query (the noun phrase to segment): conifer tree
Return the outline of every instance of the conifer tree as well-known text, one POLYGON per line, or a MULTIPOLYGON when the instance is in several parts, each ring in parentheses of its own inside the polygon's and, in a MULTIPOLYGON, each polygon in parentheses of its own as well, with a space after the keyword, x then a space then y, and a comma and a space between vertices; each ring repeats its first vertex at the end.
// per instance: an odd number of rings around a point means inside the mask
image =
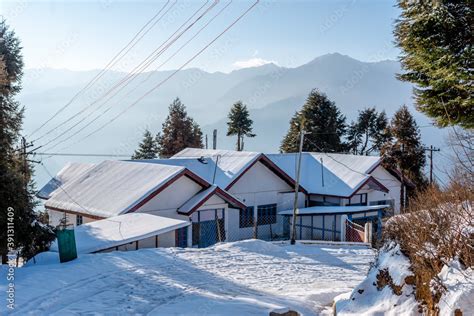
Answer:
POLYGON ((394 115, 391 121, 390 128, 393 139, 387 142, 382 148, 381 152, 383 156, 383 163, 387 168, 400 169, 408 180, 409 179, 417 185, 417 189, 422 189, 426 184, 426 180, 423 173, 426 160, 423 144, 421 142, 421 136, 420 131, 414 118, 411 114, 407 106, 402 106, 394 115))
POLYGON ((188 116, 185 107, 177 97, 169 107, 169 114, 163 124, 161 133, 157 135, 157 143, 159 156, 164 158, 169 157, 188 147, 197 148, 203 148, 202 137, 202 132, 199 126, 192 118, 188 116))
POLYGON ((368 155, 375 152, 380 152, 381 148, 386 142, 390 140, 390 132, 388 119, 384 111, 378 113, 375 108, 368 108, 358 112, 359 113, 357 121, 351 123, 347 130, 347 148, 349 152, 358 155, 368 155))
POLYGON ((228 115, 228 121, 227 123, 228 127, 227 136, 237 136, 236 149, 238 151, 243 151, 243 137, 254 137, 257 135, 253 134, 253 122, 250 118, 249 112, 246 106, 241 101, 237 101, 239 102, 234 103, 228 115))
POLYGON ((415 84, 414 90, 416 101, 417 109, 436 120, 439 125, 458 124, 465 128, 474 128, 474 105, 472 95, 472 83, 474 64, 474 59, 472 27, 474 23, 473 4, 472 0, 451 0, 427 1, 399 0, 398 5, 401 9, 401 15, 396 24, 394 33, 397 44, 402 50, 401 61, 405 72, 399 76, 400 79, 415 84))
POLYGON ((23 65, 20 42, 3 20, 0 24, 0 58, 1 62, 0 75, 0 180, 0 227, 0 255, 4 264, 9 252, 17 252, 18 256, 28 259, 37 253, 46 249, 54 238, 54 234, 49 226, 41 223, 41 214, 33 210, 37 204, 34 195, 34 184, 31 180, 33 170, 24 156, 15 148, 19 145, 24 110, 14 98, 21 89, 21 81, 23 65))
POLYGON ((329 100, 326 95, 316 90, 312 90, 301 110, 295 113, 291 120, 289 129, 280 146, 280 151, 285 152, 294 152, 298 151, 298 142, 301 124, 303 124, 305 135, 303 146, 303 151, 320 152, 340 152, 344 150, 344 144, 341 138, 344 136, 346 127, 345 122, 345 118, 335 104, 335 103, 329 100))
POLYGON ((147 128, 144 133, 143 139, 141 143, 139 144, 139 148, 135 151, 131 159, 135 160, 138 159, 152 159, 157 158, 158 152, 158 147, 154 137, 153 137, 151 133, 147 128))

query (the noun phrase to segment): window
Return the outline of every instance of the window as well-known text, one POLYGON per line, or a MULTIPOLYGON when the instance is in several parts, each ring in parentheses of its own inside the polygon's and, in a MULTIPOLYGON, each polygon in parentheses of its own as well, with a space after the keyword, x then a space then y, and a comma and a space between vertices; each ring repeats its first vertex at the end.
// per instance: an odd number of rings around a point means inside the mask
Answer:
POLYGON ((314 195, 310 197, 309 203, 309 207, 314 206, 339 206, 340 204, 340 198, 338 197, 324 196, 318 195, 314 195))
POLYGON ((240 209, 239 226, 240 228, 251 227, 254 225, 254 207, 252 206, 250 206, 245 209, 241 210, 240 209))
POLYGON ((363 194, 358 194, 354 195, 350 200, 349 198, 349 203, 345 205, 348 206, 363 206, 367 205, 367 193, 361 193, 363 194))
POLYGON ((83 224, 83 216, 81 215, 76 215, 76 225, 79 226, 83 224))
POLYGON ((277 205, 275 204, 270 204, 268 205, 262 205, 258 206, 258 214, 257 224, 260 225, 267 225, 276 223, 277 216, 277 205))
POLYGON ((187 247, 187 232, 188 228, 187 227, 183 227, 176 230, 175 231, 175 246, 178 247, 184 248, 187 247))

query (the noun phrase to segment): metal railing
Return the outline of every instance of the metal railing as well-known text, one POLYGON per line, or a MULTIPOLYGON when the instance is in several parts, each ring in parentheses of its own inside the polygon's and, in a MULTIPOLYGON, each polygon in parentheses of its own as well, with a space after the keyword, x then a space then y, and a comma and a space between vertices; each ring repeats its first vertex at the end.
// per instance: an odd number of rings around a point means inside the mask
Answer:
POLYGON ((345 233, 345 240, 351 242, 365 242, 365 228, 361 225, 355 223, 348 219, 345 219, 345 226, 346 224, 345 233))

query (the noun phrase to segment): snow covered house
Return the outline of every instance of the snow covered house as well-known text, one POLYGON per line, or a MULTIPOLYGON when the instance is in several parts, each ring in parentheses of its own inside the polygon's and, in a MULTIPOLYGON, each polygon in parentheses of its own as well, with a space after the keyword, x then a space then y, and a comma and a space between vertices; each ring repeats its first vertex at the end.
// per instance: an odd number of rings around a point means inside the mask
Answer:
MULTIPOLYGON (((298 239, 321 239, 340 240, 346 237, 340 235, 341 219, 344 214, 352 221, 361 224, 372 221, 376 230, 381 233, 382 219, 385 215, 398 214, 400 210, 400 195, 401 181, 382 166, 380 157, 374 156, 363 156, 343 154, 310 153, 305 151, 301 158, 300 184, 307 190, 306 207, 299 209, 298 223, 296 223, 298 239)), ((296 176, 296 164, 298 155, 293 153, 286 154, 271 154, 267 155, 273 162, 292 177, 296 176)), ((292 215, 292 210, 287 210, 279 213, 286 216, 292 215)))
MULTIPOLYGON (((294 179, 290 176, 264 154, 256 152, 241 152, 229 150, 217 150, 186 148, 169 159, 142 160, 143 163, 154 163, 185 167, 210 183, 234 196, 245 205, 245 209, 225 208, 217 209, 217 218, 222 218, 225 225, 221 228, 225 233, 225 240, 230 241, 246 239, 256 237, 263 239, 281 238, 284 233, 283 217, 278 216, 278 212, 285 210, 292 207, 294 198, 294 179)), ((191 218, 194 228, 193 233, 197 234, 197 230, 212 229, 215 225, 207 223, 209 217, 206 210, 201 210, 192 214, 191 218)), ((306 192, 303 185, 300 189, 300 206, 304 206, 306 192)))
MULTIPOLYGON (((187 148, 168 159, 159 159, 124 161, 105 161, 96 165, 82 164, 68 165, 40 191, 39 196, 47 199, 45 206, 49 213, 51 224, 56 226, 63 219, 74 225, 79 225, 105 219, 116 218, 119 222, 126 213, 146 213, 166 218, 186 221, 190 224, 186 229, 161 231, 160 246, 180 245, 205 247, 220 241, 233 241, 251 238, 270 239, 288 238, 294 197, 296 154, 266 154, 255 152, 244 152, 187 148)), ((379 157, 336 154, 303 153, 298 205, 299 210, 298 223, 298 239, 320 239, 341 240, 341 221, 343 214, 356 223, 374 222, 377 229, 381 227, 382 221, 388 210, 399 212, 400 182, 394 175, 381 166, 379 157)), ((102 225, 111 225, 109 221, 103 221, 102 225)), ((136 242, 143 245, 147 242, 136 242)))
MULTIPOLYGON (((188 221, 193 212, 201 210, 216 210, 217 206, 226 210, 229 207, 237 209, 246 207, 241 202, 227 192, 209 183, 185 167, 159 164, 149 164, 121 161, 105 161, 94 166, 87 171, 67 181, 51 193, 45 204, 52 225, 57 225, 64 217, 69 224, 79 225, 135 212, 157 215, 162 217, 188 221)), ((193 234, 192 226, 165 232, 160 237, 160 246, 191 246, 193 234)), ((209 234, 208 243, 215 243, 218 236, 209 234)), ((216 211, 208 215, 211 221, 220 221, 215 217, 211 217, 216 211)))

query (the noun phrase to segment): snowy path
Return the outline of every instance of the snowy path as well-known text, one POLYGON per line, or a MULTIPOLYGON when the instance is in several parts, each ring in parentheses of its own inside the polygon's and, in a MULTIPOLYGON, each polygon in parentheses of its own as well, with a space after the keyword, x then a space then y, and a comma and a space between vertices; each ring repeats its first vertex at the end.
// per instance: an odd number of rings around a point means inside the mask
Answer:
MULTIPOLYGON (((19 269, 16 273, 16 309, 14 314, 48 315, 97 314, 202 315, 267 315, 270 310, 280 307, 291 307, 307 315, 316 315, 329 305, 336 295, 349 291, 364 278, 374 255, 373 251, 364 247, 351 246, 303 245, 272 244, 261 241, 253 240, 219 245, 204 249, 156 249, 88 255, 67 264, 45 264, 19 269)), ((2 281, 0 289, 4 294, 5 285, 2 281)), ((5 309, 5 305, 1 304, 0 315, 5 309)), ((5 273, 2 268, 2 280, 5 273)))

